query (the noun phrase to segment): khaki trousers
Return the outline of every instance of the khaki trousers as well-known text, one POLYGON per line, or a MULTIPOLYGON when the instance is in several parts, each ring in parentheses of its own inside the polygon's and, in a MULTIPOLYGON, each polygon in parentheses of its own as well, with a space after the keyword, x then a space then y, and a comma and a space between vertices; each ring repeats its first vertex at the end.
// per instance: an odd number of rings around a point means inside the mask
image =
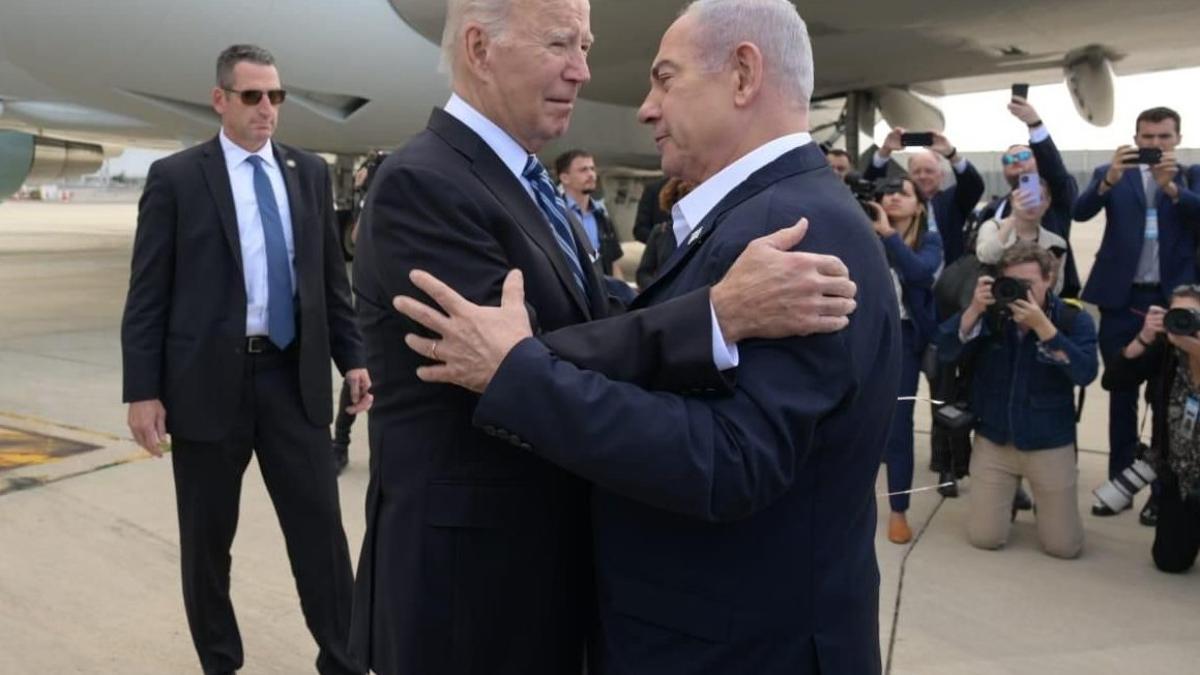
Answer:
POLYGON ((968 536, 972 545, 985 549, 998 549, 1007 542, 1012 518, 1012 501, 1022 475, 1029 480, 1036 506, 1036 522, 1040 544, 1047 554, 1061 558, 1075 558, 1081 553, 1083 544, 1083 527, 1078 505, 1076 456, 1073 445, 1034 451, 1020 451, 1012 445, 998 445, 976 433, 970 465, 968 536))

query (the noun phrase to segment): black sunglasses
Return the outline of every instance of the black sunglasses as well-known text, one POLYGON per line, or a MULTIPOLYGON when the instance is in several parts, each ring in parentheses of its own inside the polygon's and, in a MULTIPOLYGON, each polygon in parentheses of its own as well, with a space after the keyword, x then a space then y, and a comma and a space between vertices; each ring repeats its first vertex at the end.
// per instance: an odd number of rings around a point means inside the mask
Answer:
POLYGON ((224 91, 238 95, 242 103, 247 106, 255 106, 259 104, 265 94, 272 105, 277 106, 283 103, 286 98, 286 91, 282 89, 262 90, 237 90, 225 87, 224 91))

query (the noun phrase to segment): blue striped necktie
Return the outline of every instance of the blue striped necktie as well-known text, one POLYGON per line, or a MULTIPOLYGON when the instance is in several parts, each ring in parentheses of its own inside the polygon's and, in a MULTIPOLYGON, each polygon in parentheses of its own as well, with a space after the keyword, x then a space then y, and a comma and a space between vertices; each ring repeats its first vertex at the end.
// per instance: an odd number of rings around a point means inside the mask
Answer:
POLYGON ((263 158, 252 154, 248 159, 254 167, 254 189, 264 234, 268 281, 268 338, 278 349, 285 349, 295 338, 295 324, 290 264, 282 222, 271 183, 262 166, 263 158))
POLYGON ((565 203, 552 185, 544 168, 535 156, 531 155, 522 174, 532 188, 538 206, 551 226, 551 230, 571 269, 576 283, 583 296, 587 298, 587 284, 573 235, 567 219, 565 203))

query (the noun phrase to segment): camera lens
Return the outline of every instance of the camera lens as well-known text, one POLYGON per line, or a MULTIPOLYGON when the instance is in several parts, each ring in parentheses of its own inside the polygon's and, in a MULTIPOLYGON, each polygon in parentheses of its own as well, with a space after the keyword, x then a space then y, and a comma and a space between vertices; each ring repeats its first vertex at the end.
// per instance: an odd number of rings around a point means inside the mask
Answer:
POLYGON ((1164 326, 1168 332, 1175 335, 1186 336, 1193 335, 1200 330, 1200 311, 1189 308, 1175 308, 1168 311, 1164 317, 1164 326))

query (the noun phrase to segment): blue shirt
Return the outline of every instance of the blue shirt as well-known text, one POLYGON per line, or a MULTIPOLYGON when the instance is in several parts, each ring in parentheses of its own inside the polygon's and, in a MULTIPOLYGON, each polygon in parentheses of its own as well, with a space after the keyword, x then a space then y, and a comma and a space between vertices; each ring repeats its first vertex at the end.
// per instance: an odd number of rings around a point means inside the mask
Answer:
POLYGON ((593 250, 600 251, 600 244, 598 226, 595 214, 595 210, 594 206, 585 213, 569 194, 563 194, 567 205, 575 214, 581 222, 587 234, 592 246, 593 250))

